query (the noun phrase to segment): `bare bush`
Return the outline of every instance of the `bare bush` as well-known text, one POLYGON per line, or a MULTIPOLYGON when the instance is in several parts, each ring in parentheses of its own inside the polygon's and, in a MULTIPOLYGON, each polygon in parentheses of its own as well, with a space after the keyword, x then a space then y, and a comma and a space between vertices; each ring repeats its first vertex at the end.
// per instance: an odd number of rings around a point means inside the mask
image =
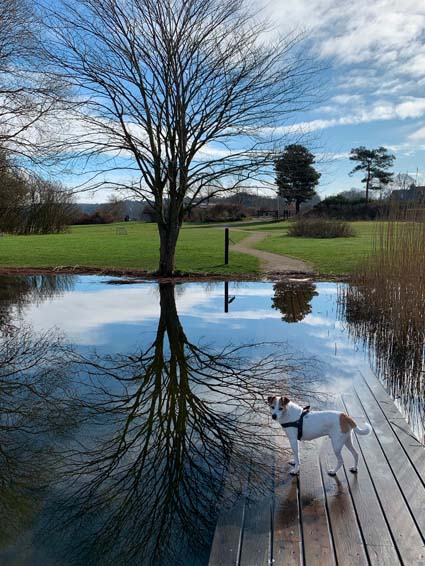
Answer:
POLYGON ((329 220, 321 218, 302 218, 292 223, 291 223, 288 229, 288 235, 294 237, 325 238, 354 237, 355 233, 354 229, 347 223, 335 220, 329 220))

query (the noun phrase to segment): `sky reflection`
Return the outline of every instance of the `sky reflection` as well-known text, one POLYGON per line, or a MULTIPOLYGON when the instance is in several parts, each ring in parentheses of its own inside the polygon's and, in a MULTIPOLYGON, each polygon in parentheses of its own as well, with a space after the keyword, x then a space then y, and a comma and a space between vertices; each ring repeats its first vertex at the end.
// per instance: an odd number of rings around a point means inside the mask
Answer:
MULTIPOLYGON (((274 292, 272 283, 251 282, 247 283, 230 283, 229 294, 236 297, 229 307, 229 313, 224 313, 224 283, 215 283, 187 283, 176 286, 176 303, 181 321, 189 338, 216 344, 278 341, 287 343, 289 349, 303 356, 314 356, 320 361, 323 378, 331 378, 338 381, 354 378, 358 370, 370 371, 364 350, 355 348, 342 322, 338 318, 336 301, 337 295, 337 285, 330 283, 315 283, 317 295, 312 297, 310 304, 311 312, 298 322, 290 323, 282 321, 282 313, 272 306, 274 292)), ((73 344, 83 349, 92 347, 109 352, 118 352, 150 339, 159 316, 159 294, 157 285, 151 282, 129 285, 119 285, 107 284, 110 279, 89 276, 75 278, 74 289, 39 304, 29 305, 22 314, 23 319, 37 330, 46 330, 52 327, 60 329, 73 344)))

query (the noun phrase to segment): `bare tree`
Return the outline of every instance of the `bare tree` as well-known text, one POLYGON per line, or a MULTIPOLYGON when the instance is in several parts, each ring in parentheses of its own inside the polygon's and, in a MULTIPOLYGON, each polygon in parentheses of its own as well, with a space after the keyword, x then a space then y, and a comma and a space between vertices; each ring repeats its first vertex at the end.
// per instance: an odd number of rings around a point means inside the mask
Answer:
POLYGON ((41 46, 42 42, 41 30, 32 3, 27 0, 0 0, 0 147, 11 155, 34 159, 40 156, 45 141, 49 141, 43 149, 47 150, 50 140, 43 137, 43 131, 47 126, 46 118, 63 105, 65 91, 56 78, 46 74, 41 46))
POLYGON ((392 188, 400 190, 405 191, 416 185, 415 178, 407 173, 400 172, 394 176, 392 184, 392 188))
POLYGON ((33 171, 25 170, 15 164, 8 154, 0 151, 0 231, 17 234, 42 234, 63 232, 76 216, 77 210, 73 202, 73 198, 69 191, 60 184, 45 180, 33 171))
MULTIPOLYGON (((60 0, 52 7, 46 2, 44 17, 49 29, 49 41, 45 46, 52 76, 67 80, 85 102, 74 115, 78 136, 64 135, 68 154, 76 158, 93 158, 91 188, 105 184, 105 172, 111 169, 135 176, 132 181, 122 181, 121 186, 134 192, 151 203, 156 212, 160 241, 159 275, 169 275, 175 272, 175 248, 186 210, 221 191, 249 185, 254 186, 270 172, 278 151, 286 115, 305 106, 310 95, 312 70, 297 50, 301 37, 295 34, 272 40, 264 20, 246 9, 246 0, 60 0)), ((118 186, 115 178, 110 186, 118 186)))

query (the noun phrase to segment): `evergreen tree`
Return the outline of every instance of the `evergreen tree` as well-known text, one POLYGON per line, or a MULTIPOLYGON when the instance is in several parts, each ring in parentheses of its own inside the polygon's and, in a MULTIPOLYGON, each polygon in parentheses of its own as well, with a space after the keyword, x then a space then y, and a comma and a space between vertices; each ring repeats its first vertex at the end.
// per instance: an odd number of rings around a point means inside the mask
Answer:
POLYGON ((299 212, 300 204, 310 199, 316 195, 315 187, 317 186, 321 175, 313 166, 315 159, 314 155, 305 147, 299 144, 291 144, 286 147, 281 157, 277 159, 275 163, 276 183, 278 187, 278 194, 289 202, 295 202, 297 215, 299 212))
POLYGON ((369 200, 369 190, 375 190, 389 184, 393 177, 393 173, 388 171, 392 166, 395 159, 394 155, 388 153, 388 150, 382 146, 376 149, 368 149, 363 146, 351 149, 350 160, 359 162, 350 173, 350 176, 360 171, 366 173, 361 182, 365 183, 366 197, 366 207, 369 200), (379 187, 373 186, 373 181, 378 181, 379 187))

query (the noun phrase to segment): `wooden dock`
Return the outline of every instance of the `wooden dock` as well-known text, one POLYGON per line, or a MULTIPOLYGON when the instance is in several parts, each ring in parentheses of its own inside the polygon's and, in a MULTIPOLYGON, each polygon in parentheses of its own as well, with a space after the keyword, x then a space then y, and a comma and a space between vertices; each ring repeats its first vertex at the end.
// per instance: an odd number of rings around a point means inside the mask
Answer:
POLYGON ((223 511, 218 520, 210 556, 209 566, 278 566, 377 565, 394 566, 400 564, 408 566, 425 565, 425 447, 414 437, 401 413, 378 381, 361 377, 354 385, 351 391, 340 398, 339 407, 354 417, 360 424, 368 421, 374 430, 367 436, 358 436, 354 442, 359 453, 359 471, 356 476, 348 471, 352 456, 344 449, 343 455, 348 467, 339 471, 336 477, 331 477, 326 473, 335 461, 329 438, 303 444, 301 452, 301 471, 298 479, 289 475, 290 466, 283 459, 275 462, 272 488, 269 496, 249 503, 242 497, 231 510, 223 511))

